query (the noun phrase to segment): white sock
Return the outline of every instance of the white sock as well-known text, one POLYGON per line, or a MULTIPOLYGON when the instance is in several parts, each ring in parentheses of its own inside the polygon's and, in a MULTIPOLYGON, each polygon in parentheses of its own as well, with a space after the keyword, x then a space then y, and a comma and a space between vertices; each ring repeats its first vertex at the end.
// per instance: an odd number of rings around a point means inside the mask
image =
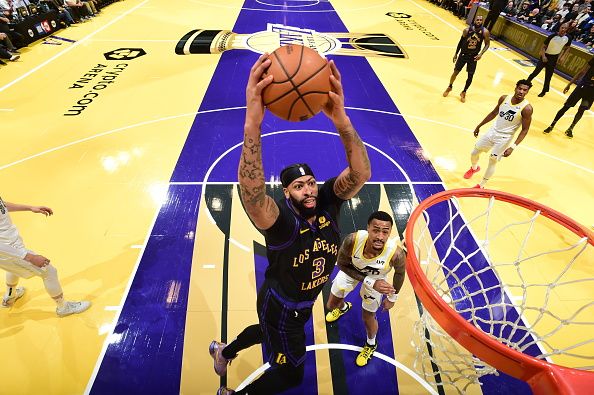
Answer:
POLYGON ((367 338, 367 344, 371 346, 374 346, 376 343, 376 336, 373 336, 371 339, 368 335, 367 338))
POLYGON ((345 311, 348 309, 348 306, 346 302, 343 302, 343 307, 340 308, 340 310, 344 312, 345 311))

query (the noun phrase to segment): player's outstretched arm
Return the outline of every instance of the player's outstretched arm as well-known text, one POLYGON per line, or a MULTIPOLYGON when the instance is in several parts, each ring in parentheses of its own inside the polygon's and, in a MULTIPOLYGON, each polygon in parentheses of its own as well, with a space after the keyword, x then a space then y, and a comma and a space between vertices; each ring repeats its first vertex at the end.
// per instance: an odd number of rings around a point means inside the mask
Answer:
POLYGON ((36 206, 6 202, 4 202, 9 212, 26 211, 31 211, 31 212, 43 214, 47 216, 53 215, 53 211, 51 208, 44 206, 36 206))
POLYGON ((355 129, 346 113, 344 106, 344 93, 341 81, 341 75, 333 60, 329 62, 332 73, 331 78, 332 89, 329 93, 330 99, 324 108, 324 112, 329 119, 333 122, 340 136, 345 149, 348 163, 348 167, 341 172, 334 184, 334 191, 337 196, 344 200, 352 198, 370 178, 371 174, 370 164, 366 149, 360 137, 355 129))
POLYGON ((263 79, 260 78, 264 72, 271 64, 267 54, 262 54, 251 69, 246 90, 246 115, 244 127, 244 139, 238 169, 238 178, 240 186, 240 192, 243 204, 248 215, 257 228, 264 230, 270 228, 276 220, 279 214, 278 207, 272 198, 266 194, 262 157, 261 136, 261 125, 264 115, 264 105, 262 101, 262 90, 271 83, 273 77, 270 75, 263 79))
POLYGON ((502 95, 499 99, 498 102, 494 108, 476 127, 474 131, 474 136, 477 137, 479 133, 479 129, 485 124, 493 120, 497 115, 499 110, 499 106, 502 104, 505 99, 506 95, 502 95))
POLYGON ((570 89, 571 85, 583 77, 588 70, 590 66, 588 63, 568 82, 568 83, 563 92, 563 93, 567 93, 570 89))

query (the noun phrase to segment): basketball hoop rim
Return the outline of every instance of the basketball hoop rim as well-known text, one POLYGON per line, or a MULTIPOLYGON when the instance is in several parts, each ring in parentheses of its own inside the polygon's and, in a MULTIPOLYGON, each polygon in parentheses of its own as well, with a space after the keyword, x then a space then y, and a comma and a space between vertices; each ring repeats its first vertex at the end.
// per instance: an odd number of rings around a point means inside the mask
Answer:
POLYGON ((418 219, 427 208, 453 197, 467 197, 490 198, 517 205, 533 211, 540 210, 541 214, 567 228, 578 236, 588 238, 589 244, 594 245, 594 234, 586 228, 567 216, 559 212, 530 199, 504 192, 486 189, 469 188, 448 190, 432 195, 421 202, 411 213, 405 233, 405 242, 408 248, 406 271, 416 293, 423 305, 446 332, 459 343, 476 356, 502 372, 528 382, 534 392, 540 394, 578 394, 577 388, 594 387, 594 372, 559 366, 522 353, 492 338, 468 322, 441 298, 423 272, 414 250, 414 227, 418 219))

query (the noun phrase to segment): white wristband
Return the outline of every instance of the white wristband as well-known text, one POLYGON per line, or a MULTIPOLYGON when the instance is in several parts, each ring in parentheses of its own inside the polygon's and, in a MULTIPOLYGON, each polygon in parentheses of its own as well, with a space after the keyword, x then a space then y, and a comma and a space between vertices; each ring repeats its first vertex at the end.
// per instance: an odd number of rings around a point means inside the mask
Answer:
POLYGON ((376 281, 375 279, 371 278, 368 276, 366 276, 363 281, 365 285, 369 286, 369 287, 373 288, 374 285, 376 281))
POLYGON ((390 302, 394 303, 396 302, 398 298, 398 294, 391 294, 387 296, 387 298, 390 302))
POLYGON ((515 149, 516 149, 517 145, 516 143, 512 143, 510 147, 510 148, 515 149))

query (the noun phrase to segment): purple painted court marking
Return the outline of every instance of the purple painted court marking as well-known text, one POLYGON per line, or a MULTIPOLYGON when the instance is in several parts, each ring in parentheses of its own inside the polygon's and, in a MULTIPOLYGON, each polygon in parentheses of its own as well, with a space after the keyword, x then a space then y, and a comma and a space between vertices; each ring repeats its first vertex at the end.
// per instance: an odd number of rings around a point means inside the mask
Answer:
POLYGON ((193 233, 196 227, 201 190, 199 186, 170 186, 167 201, 160 210, 114 332, 113 339, 107 350, 91 390, 91 394, 178 394, 179 390, 188 293, 194 243, 193 233))

